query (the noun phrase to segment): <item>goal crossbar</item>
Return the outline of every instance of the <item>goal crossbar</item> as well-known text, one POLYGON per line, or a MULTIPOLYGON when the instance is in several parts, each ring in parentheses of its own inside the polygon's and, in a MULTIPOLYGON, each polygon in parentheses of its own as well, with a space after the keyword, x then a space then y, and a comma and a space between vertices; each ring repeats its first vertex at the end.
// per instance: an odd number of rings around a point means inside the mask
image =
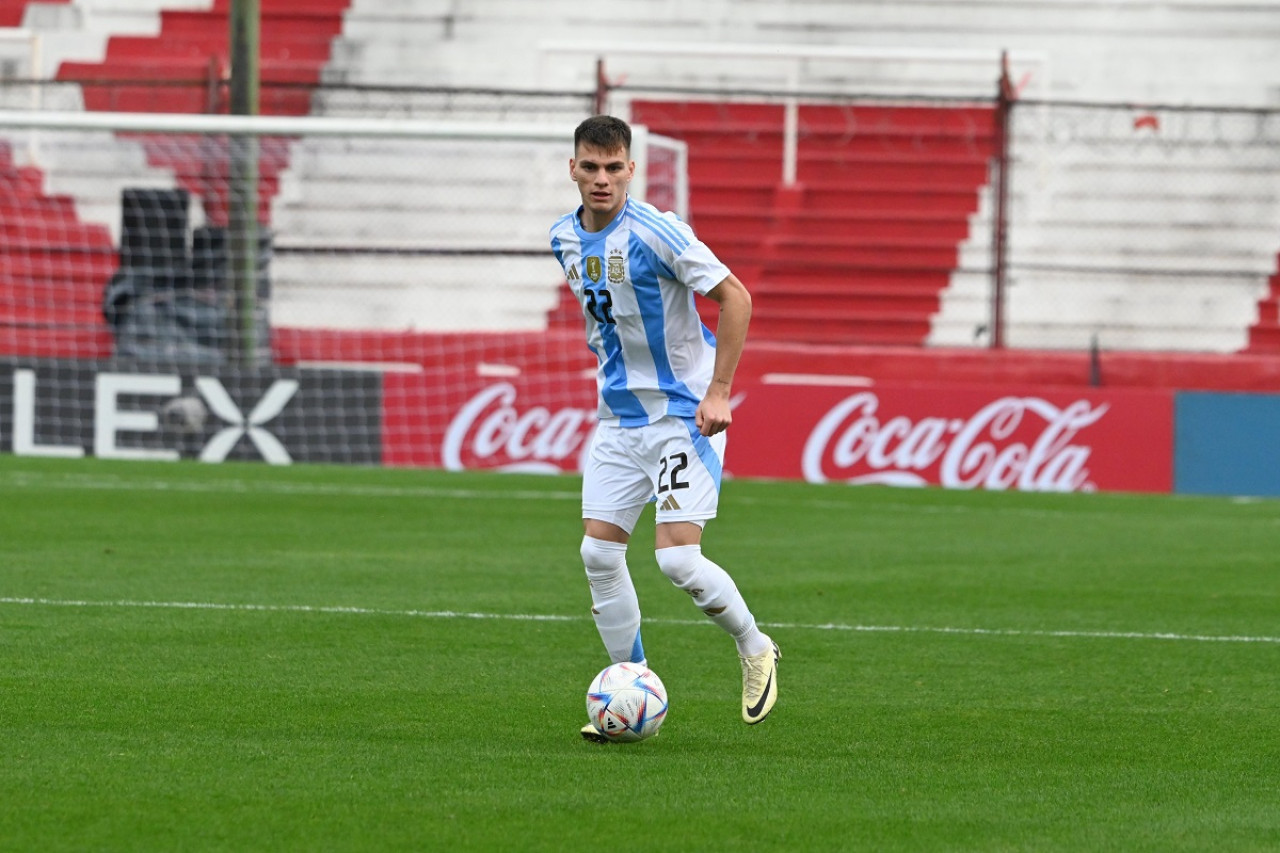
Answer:
POLYGON ((541 123, 495 122, 407 119, 380 119, 302 116, 249 116, 59 111, 28 111, 0 110, 0 129, 31 129, 157 133, 230 134, 253 136, 367 137, 469 140, 564 141, 572 139, 574 127, 541 123))

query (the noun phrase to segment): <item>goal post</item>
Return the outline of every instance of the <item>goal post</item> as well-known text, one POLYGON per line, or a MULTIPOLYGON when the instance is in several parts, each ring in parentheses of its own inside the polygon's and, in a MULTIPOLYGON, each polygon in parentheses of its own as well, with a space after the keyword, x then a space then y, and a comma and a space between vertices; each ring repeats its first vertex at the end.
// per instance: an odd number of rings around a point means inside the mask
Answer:
MULTIPOLYGON (((568 173, 573 124, 0 110, 0 303, 0 452, 40 452, 40 448, 206 457, 366 461, 447 466, 471 451, 442 449, 449 430, 438 415, 498 382, 504 388, 535 389, 541 409, 570 412, 555 423, 579 422, 591 407, 593 362, 546 239, 551 222, 580 203, 568 173), (234 200, 255 193, 258 212, 251 257, 253 300, 238 300, 231 283, 234 200), (257 182, 249 188, 233 180, 231 141, 245 136, 258 141, 257 182), (276 450, 266 434, 305 397, 307 410, 276 450), (240 431, 208 445, 231 420, 240 431), (113 428, 86 407, 112 412, 113 428)), ((683 145, 638 128, 633 153, 639 164, 635 194, 688 215, 683 145)), ((570 432, 540 443, 540 464, 573 466, 570 432)), ((536 464, 515 449, 509 465, 536 464)), ((489 402, 513 406, 504 391, 489 402)))

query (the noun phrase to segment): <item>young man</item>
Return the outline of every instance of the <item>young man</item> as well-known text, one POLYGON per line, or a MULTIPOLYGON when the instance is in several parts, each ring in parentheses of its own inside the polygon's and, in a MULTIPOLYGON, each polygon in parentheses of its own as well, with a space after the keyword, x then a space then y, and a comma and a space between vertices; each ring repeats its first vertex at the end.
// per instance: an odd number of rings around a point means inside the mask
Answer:
MULTIPOLYGON (((751 299, 746 289, 677 216, 627 196, 636 165, 630 158, 631 129, 622 119, 594 115, 576 128, 569 174, 578 187, 582 203, 575 213, 561 217, 550 230, 551 247, 583 309, 588 344, 598 358, 599 423, 584 472, 582 508, 584 531, 581 553, 590 587, 593 618, 612 662, 645 662, 638 601, 626 561, 627 543, 645 503, 656 501, 655 557, 662 572, 735 641, 743 670, 742 717, 750 725, 765 719, 776 701, 778 647, 759 627, 729 574, 701 554, 702 526, 716 515, 727 427, 732 421, 730 392, 750 320, 751 299), (717 337, 704 327, 695 308, 695 292, 720 304, 717 337)), ((599 742, 607 740, 589 724, 581 730, 584 738, 599 742)))

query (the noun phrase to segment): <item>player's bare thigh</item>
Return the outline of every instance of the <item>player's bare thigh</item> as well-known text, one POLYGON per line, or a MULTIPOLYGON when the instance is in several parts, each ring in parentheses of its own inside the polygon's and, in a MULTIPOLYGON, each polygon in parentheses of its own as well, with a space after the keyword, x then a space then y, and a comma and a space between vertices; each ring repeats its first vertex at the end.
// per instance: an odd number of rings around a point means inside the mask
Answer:
POLYGON ((611 542, 625 544, 629 542, 629 533, 624 529, 614 524, 593 518, 583 518, 584 535, 596 539, 611 542))
MULTIPOLYGON (((701 544, 702 526, 692 522, 669 522, 655 525, 655 549, 672 547, 701 544)), ((594 539, 625 544, 629 542, 629 534, 622 528, 614 524, 596 519, 583 519, 585 535, 594 539)))

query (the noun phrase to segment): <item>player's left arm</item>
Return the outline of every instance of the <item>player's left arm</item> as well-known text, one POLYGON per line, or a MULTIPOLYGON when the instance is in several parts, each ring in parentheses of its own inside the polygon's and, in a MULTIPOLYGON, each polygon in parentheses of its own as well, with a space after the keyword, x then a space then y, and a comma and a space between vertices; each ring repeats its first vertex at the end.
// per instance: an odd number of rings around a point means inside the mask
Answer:
POLYGON ((716 353, 711 384, 695 415, 696 423, 703 435, 710 436, 726 430, 732 420, 730 401, 733 380, 744 348, 752 310, 751 296, 740 280, 731 273, 705 295, 719 305, 719 317, 716 333, 716 353))

